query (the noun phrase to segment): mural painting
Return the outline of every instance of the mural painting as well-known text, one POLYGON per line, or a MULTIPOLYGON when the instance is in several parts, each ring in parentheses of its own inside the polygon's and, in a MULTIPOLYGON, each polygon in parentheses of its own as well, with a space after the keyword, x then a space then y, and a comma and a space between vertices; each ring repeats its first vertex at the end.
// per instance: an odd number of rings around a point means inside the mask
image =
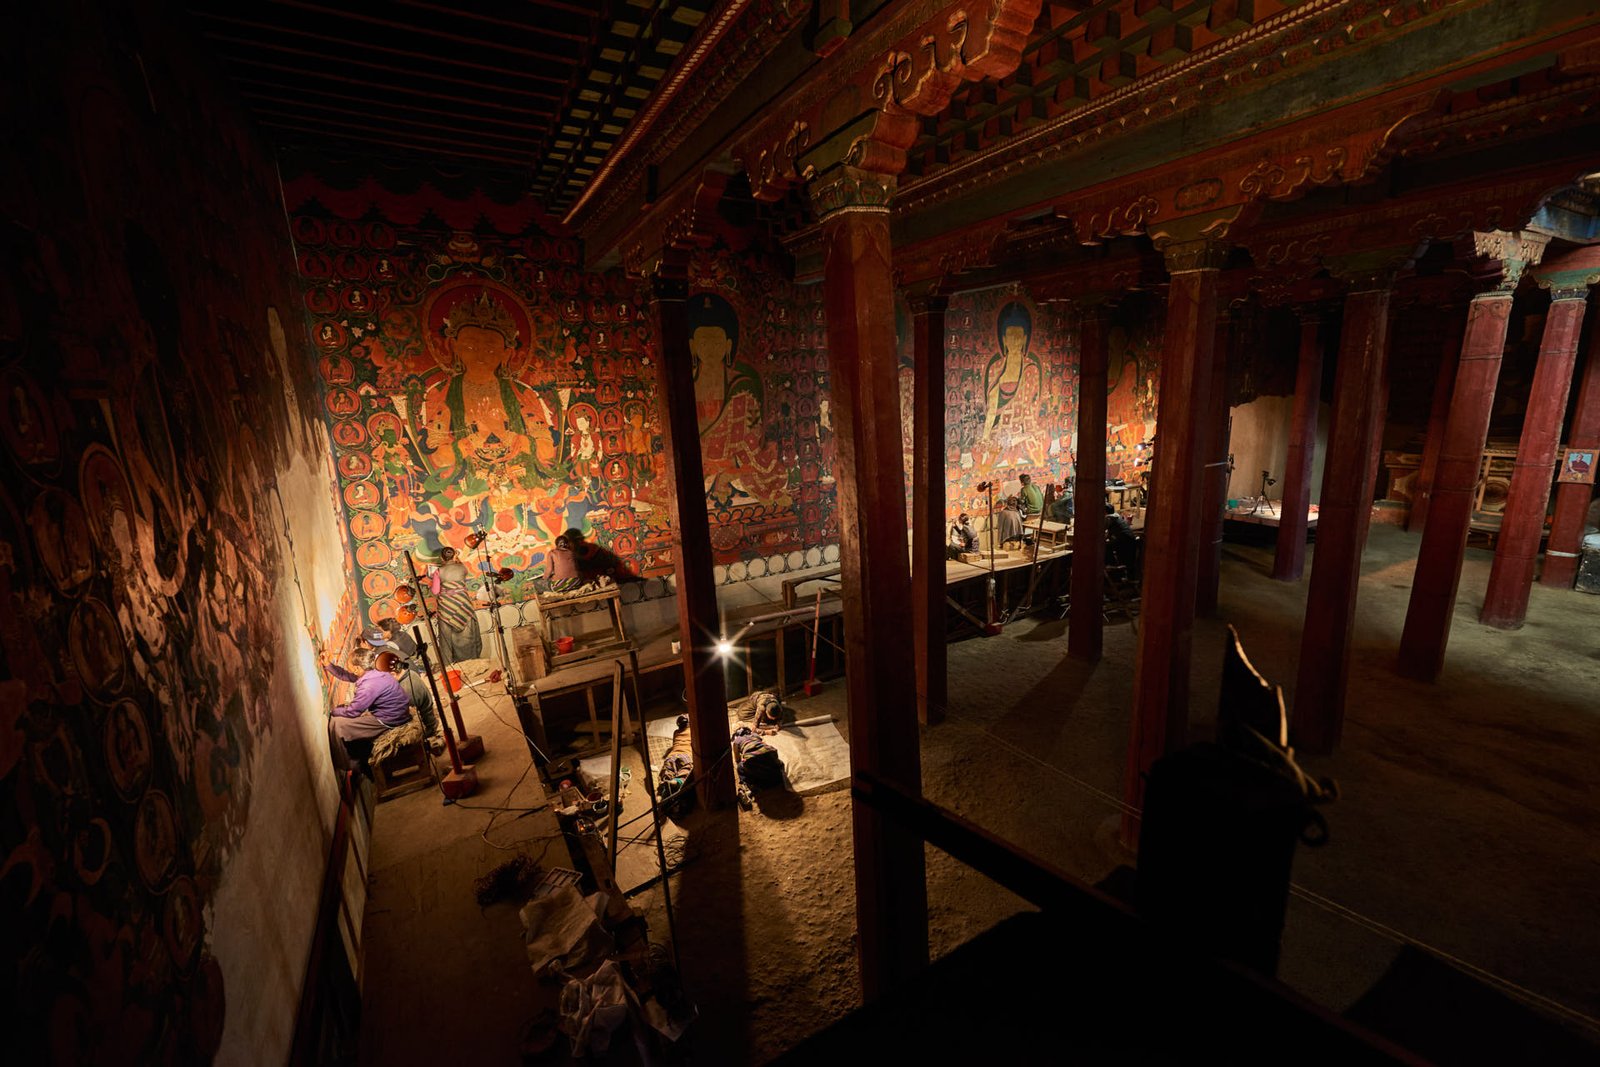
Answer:
MULTIPOLYGON (((275 683, 291 640, 313 640, 316 621, 277 602, 294 569, 272 493, 276 471, 297 460, 316 470, 325 449, 316 415, 290 380, 269 330, 269 303, 290 304, 294 291, 270 163, 243 142, 209 95, 178 83, 159 41, 107 41, 78 21, 52 31, 6 78, 11 98, 62 122, 28 124, 0 227, 0 381, 8 412, 0 442, 0 681, 0 906, 6 914, 6 1003, 27 1025, 10 1030, 9 1056, 19 1063, 201 1063, 217 1054, 228 1017, 292 994, 266 982, 257 990, 224 990, 224 971, 279 964, 270 954, 218 961, 212 936, 236 916, 215 910, 225 871, 247 849, 246 825, 274 784, 262 761, 274 734, 293 727, 294 699, 275 683), (285 616, 314 632, 287 634, 285 616), (141 66, 117 62, 137 46, 141 66)), ((285 891, 314 892, 297 877, 320 856, 317 844, 283 849, 285 891)), ((272 917, 259 937, 292 941, 310 926, 272 917)))
MULTIPOLYGON (((481 212, 475 230, 443 229, 431 209, 419 223, 390 222, 389 214, 415 219, 404 198, 364 181, 361 196, 305 175, 288 183, 308 326, 316 344, 348 528, 355 541, 367 618, 394 614, 393 590, 407 581, 404 552, 429 561, 450 546, 474 564, 513 570, 512 598, 529 596, 557 534, 576 527, 643 578, 671 573, 670 536, 655 380, 656 343, 641 287, 623 274, 580 272, 577 242, 546 233, 555 224, 515 212, 481 212), (489 536, 482 550, 469 550, 466 538, 480 528, 489 536)), ((755 249, 723 245, 698 261, 690 306, 691 344, 715 559, 722 564, 814 546, 826 538, 832 513, 820 306, 788 285, 750 300, 752 287, 772 289, 755 249)))

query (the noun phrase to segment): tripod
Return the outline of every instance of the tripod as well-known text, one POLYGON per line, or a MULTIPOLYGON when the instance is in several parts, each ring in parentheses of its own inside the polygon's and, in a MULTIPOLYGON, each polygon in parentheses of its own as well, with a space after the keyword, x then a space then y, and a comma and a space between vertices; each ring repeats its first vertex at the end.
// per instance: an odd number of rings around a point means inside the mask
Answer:
POLYGON ((1268 497, 1269 488, 1276 483, 1277 479, 1271 478, 1269 470, 1262 470, 1262 483, 1257 497, 1251 509, 1250 514, 1256 514, 1263 504, 1270 504, 1268 497))

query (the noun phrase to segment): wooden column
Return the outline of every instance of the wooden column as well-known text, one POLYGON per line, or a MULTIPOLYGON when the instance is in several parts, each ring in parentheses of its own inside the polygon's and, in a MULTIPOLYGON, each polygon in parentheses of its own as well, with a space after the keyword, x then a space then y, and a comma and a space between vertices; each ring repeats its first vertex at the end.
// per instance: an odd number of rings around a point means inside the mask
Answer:
POLYGON ((913 531, 912 584, 918 720, 925 724, 942 721, 947 701, 946 588, 946 506, 944 362, 944 314, 949 300, 942 296, 920 295, 909 298, 913 335, 913 531))
POLYGON ((1200 547, 1196 592, 1196 615, 1210 618, 1216 615, 1220 584, 1220 569, 1228 484, 1227 468, 1231 418, 1229 380, 1229 369, 1235 342, 1235 317, 1225 306, 1217 311, 1210 385, 1211 409, 1206 415, 1204 434, 1200 547))
POLYGON ((1071 584, 1071 613, 1067 648, 1071 657, 1095 663, 1101 658, 1103 646, 1103 613, 1106 518, 1102 501, 1107 466, 1108 338, 1112 306, 1104 301, 1085 305, 1079 317, 1079 398, 1071 584))
MULTIPOLYGON (((1145 774, 1158 757, 1187 743, 1191 646, 1199 552, 1204 433, 1210 410, 1219 270, 1229 248, 1223 241, 1204 238, 1169 243, 1163 250, 1170 275, 1152 481, 1154 499, 1147 514, 1144 541, 1144 578, 1133 696, 1132 733, 1128 751, 1124 797, 1131 808, 1142 807, 1145 774)), ((1121 827, 1125 844, 1137 839, 1137 818, 1128 815, 1121 827)))
POLYGON ((1436 680, 1443 665, 1495 391, 1515 288, 1524 267, 1537 261, 1548 238, 1497 232, 1473 235, 1478 254, 1489 258, 1496 287, 1475 297, 1470 305, 1462 350, 1405 621, 1397 669, 1403 675, 1427 681, 1436 680))
POLYGON ((1371 461, 1373 443, 1381 431, 1382 415, 1373 399, 1380 393, 1386 359, 1392 271, 1373 270, 1351 278, 1352 290, 1345 299, 1327 458, 1321 490, 1317 543, 1307 597, 1291 729, 1292 745, 1313 752, 1330 753, 1340 740, 1362 552, 1373 499, 1375 468, 1371 461))
POLYGON ((688 285, 681 260, 664 263, 652 279, 652 315, 659 349, 656 377, 662 439, 670 487, 673 556, 680 633, 684 636, 682 654, 698 798, 708 809, 732 804, 735 798, 734 770, 729 748, 726 692, 721 664, 713 652, 720 625, 707 512, 686 309, 688 285))
MULTIPOLYGON (((1594 486, 1587 484, 1557 483, 1550 536, 1540 580, 1543 585, 1569 589, 1574 585, 1578 568, 1582 536, 1594 486)), ((1600 329, 1591 325, 1590 338, 1567 442, 1568 447, 1600 451, 1600 329)))
POLYGON ((1270 577, 1282 581, 1298 581, 1303 575, 1320 400, 1322 379, 1323 345, 1321 334, 1321 311, 1317 305, 1302 305, 1296 309, 1300 327, 1297 373, 1284 475, 1282 502, 1274 563, 1270 577))
POLYGON ((1525 414, 1507 500, 1480 621, 1486 625, 1502 629, 1520 629, 1525 618, 1542 537, 1588 292, 1587 286, 1553 289, 1525 414))
POLYGON ((1429 506, 1458 366, 1465 318, 1457 309, 1447 306, 1439 310, 1450 327, 1442 331, 1444 342, 1433 394, 1427 431, 1418 473, 1414 481, 1411 504, 1407 517, 1407 530, 1420 530, 1424 527, 1429 506))
MULTIPOLYGON (((837 453, 836 466, 847 668, 851 771, 872 773, 916 794, 921 792, 919 739, 913 678, 912 594, 904 529, 896 519, 904 514, 905 500, 888 210, 894 179, 842 166, 813 182, 810 196, 821 222, 824 259, 824 296, 837 453)), ((852 805, 858 944, 863 994, 870 1003, 925 969, 928 961, 927 895, 922 839, 857 799, 852 805)))

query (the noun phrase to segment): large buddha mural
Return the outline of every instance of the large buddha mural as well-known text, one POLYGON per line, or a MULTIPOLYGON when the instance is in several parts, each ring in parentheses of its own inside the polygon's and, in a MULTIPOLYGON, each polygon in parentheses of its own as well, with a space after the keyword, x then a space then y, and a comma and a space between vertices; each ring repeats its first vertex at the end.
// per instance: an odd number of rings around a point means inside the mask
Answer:
POLYGON ((751 366, 738 360, 739 321, 730 303, 716 294, 698 294, 689 300, 688 320, 705 480, 706 503, 714 511, 736 505, 787 503, 788 470, 781 466, 776 446, 765 437, 762 378, 751 366))

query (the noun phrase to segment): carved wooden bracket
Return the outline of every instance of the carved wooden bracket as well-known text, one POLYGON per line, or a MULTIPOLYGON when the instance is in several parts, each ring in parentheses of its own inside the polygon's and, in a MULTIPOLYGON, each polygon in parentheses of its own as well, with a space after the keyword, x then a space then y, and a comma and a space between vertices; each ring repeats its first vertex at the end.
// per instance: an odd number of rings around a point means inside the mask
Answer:
POLYGON ((1600 245, 1590 245, 1577 248, 1552 258, 1545 259, 1538 269, 1532 272, 1533 279, 1541 287, 1550 291, 1553 299, 1583 299, 1587 297, 1589 287, 1600 283, 1600 245))
POLYGON ((1004 77, 1016 70, 1042 0, 949 0, 931 5, 916 27, 885 46, 869 36, 855 37, 827 61, 843 69, 842 83, 827 96, 785 113, 758 128, 733 150, 749 174, 753 195, 759 200, 777 200, 791 187, 839 165, 895 176, 904 171, 906 150, 914 143, 922 117, 940 114, 962 83, 1004 77))
POLYGON ((694 183, 684 185, 640 222, 621 242, 623 266, 628 275, 647 278, 657 272, 665 255, 672 250, 681 251, 709 245, 713 239, 710 225, 731 175, 708 170, 694 183))

